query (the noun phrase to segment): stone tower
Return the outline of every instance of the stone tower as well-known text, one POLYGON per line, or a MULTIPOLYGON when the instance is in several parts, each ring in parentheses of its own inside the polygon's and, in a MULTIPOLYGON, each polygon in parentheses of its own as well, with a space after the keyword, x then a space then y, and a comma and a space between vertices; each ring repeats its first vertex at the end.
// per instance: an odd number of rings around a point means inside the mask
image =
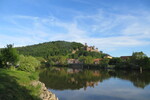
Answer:
POLYGON ((87 43, 85 43, 85 46, 87 46, 87 43))

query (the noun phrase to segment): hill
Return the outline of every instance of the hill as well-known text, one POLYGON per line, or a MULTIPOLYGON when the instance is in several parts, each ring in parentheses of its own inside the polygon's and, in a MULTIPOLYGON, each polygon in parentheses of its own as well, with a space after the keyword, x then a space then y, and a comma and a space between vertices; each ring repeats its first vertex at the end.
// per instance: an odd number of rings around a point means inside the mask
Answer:
POLYGON ((20 54, 26 55, 30 55, 35 57, 39 57, 48 58, 50 56, 65 56, 69 58, 77 58, 81 56, 90 56, 98 58, 100 58, 105 54, 98 52, 91 52, 84 49, 85 46, 83 44, 75 42, 58 41, 57 41, 53 41, 51 42, 47 42, 34 45, 27 46, 23 47, 17 47, 17 51, 18 50, 20 54))

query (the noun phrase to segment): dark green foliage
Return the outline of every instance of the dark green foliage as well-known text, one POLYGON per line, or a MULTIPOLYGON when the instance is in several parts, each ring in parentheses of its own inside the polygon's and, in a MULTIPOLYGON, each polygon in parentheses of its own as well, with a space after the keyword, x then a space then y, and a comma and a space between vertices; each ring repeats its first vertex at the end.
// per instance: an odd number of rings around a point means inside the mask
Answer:
POLYGON ((72 42, 60 41, 56 41, 54 42, 47 42, 35 45, 30 46, 22 47, 17 48, 17 50, 18 50, 20 54, 27 55, 29 55, 37 57, 42 57, 47 59, 49 56, 68 56, 68 54, 71 54, 73 50, 79 49, 84 46, 80 43, 72 42))
POLYGON ((127 69, 150 69, 150 58, 146 56, 147 55, 142 52, 133 52, 132 56, 125 60, 117 58, 118 59, 115 58, 109 61, 111 62, 108 63, 112 64, 115 64, 116 66, 116 68, 127 69))
POLYGON ((100 66, 103 67, 108 67, 109 63, 108 65, 109 61, 109 59, 105 58, 100 61, 100 66))
POLYGON ((117 57, 115 57, 111 59, 110 58, 109 65, 114 65, 118 64, 122 62, 122 59, 117 57))
POLYGON ((3 67, 15 66, 19 59, 19 56, 17 51, 14 47, 13 49, 13 45, 9 44, 11 45, 6 45, 8 46, 0 51, 1 52, 0 55, 0 65, 3 67))
POLYGON ((147 56, 142 52, 133 52, 133 53, 130 59, 130 62, 134 64, 134 66, 140 67, 141 66, 145 63, 143 62, 144 60, 147 56))
POLYGON ((3 65, 2 64, 2 60, 1 51, 0 53, 0 69, 3 65))
POLYGON ((132 68, 139 69, 140 67, 144 69, 147 68, 145 69, 150 68, 149 65, 150 67, 150 61, 148 57, 146 56, 147 55, 142 52, 133 52, 133 53, 130 59, 129 58, 129 63, 130 63, 132 68))
POLYGON ((142 52, 133 52, 131 59, 136 59, 134 60, 139 59, 141 59, 145 57, 147 57, 147 55, 142 52))
POLYGON ((54 56, 63 56, 69 58, 75 58, 75 59, 80 57, 81 56, 90 56, 94 58, 102 58, 107 54, 105 54, 101 52, 91 52, 84 50, 84 45, 80 43, 74 42, 58 41, 54 41, 56 42, 47 42, 35 45, 30 46, 22 47, 17 48, 17 50, 18 50, 20 54, 26 55, 30 55, 36 57, 42 57, 46 59, 50 58, 54 56), (75 51, 75 53, 72 52, 75 51))
POLYGON ((146 57, 145 56, 142 60, 141 58, 141 67, 145 69, 150 69, 150 58, 146 57))

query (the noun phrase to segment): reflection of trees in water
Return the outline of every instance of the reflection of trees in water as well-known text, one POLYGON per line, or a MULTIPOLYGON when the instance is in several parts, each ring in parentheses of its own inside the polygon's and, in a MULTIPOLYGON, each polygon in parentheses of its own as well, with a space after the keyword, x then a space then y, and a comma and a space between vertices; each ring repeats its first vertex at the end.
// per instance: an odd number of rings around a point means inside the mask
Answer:
POLYGON ((122 79, 131 81, 137 87, 143 88, 150 83, 150 78, 147 76, 150 76, 150 74, 148 72, 140 73, 136 71, 128 72, 130 71, 123 71, 105 70, 86 70, 76 69, 58 68, 49 68, 51 69, 42 70, 40 74, 40 81, 44 82, 48 88, 49 88, 53 89, 58 90, 72 89, 73 90, 83 88, 85 89, 90 86, 91 87, 95 87, 93 86, 98 85, 98 82, 104 82, 102 81, 110 78, 113 77, 121 78, 122 79))
POLYGON ((138 71, 125 71, 119 70, 121 71, 117 71, 109 72, 110 75, 113 76, 117 77, 122 79, 131 81, 134 85, 135 86, 141 88, 143 88, 150 84, 150 76, 149 78, 150 74, 149 71, 144 71, 146 72, 141 73, 138 71))
POLYGON ((105 79, 109 78, 111 76, 105 75, 100 73, 100 71, 82 70, 72 69, 56 68, 52 68, 52 69, 43 70, 40 75, 40 81, 44 82, 48 88, 59 90, 70 89, 78 89, 82 88, 86 89, 86 87, 91 86, 89 87, 93 87, 98 84, 99 80, 101 82, 105 79))

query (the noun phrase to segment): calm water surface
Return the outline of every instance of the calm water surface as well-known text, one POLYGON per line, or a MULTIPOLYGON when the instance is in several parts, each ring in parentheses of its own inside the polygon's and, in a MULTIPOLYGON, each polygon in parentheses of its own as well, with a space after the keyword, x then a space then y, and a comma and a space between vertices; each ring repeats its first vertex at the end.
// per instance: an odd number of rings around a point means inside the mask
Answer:
POLYGON ((44 82, 47 88, 51 91, 56 94, 59 99, 60 100, 150 100, 150 72, 144 72, 140 73, 139 71, 124 71, 104 70, 86 70, 78 69, 60 68, 56 68, 55 67, 41 71, 40 77, 40 81, 44 82))

